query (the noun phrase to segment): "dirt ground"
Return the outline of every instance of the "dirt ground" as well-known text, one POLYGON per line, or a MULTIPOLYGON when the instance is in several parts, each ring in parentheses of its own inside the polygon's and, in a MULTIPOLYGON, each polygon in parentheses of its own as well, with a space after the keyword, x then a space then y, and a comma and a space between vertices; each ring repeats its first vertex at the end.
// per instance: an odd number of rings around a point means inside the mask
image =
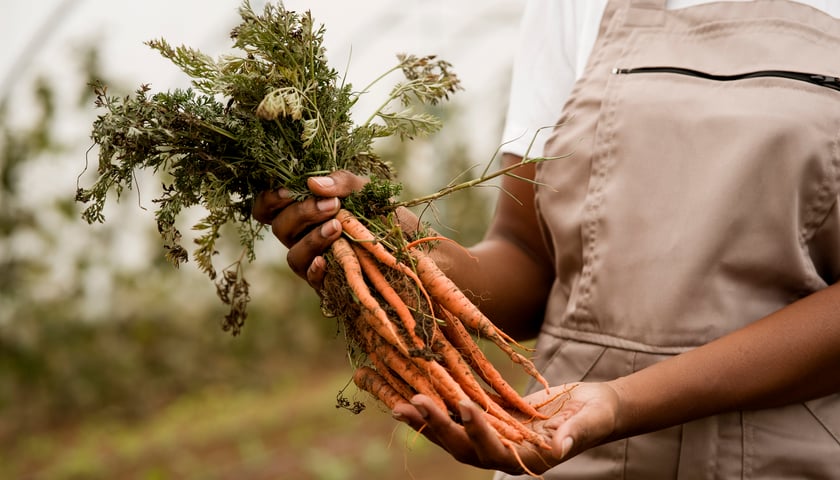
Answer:
POLYGON ((309 375, 298 375, 266 391, 235 391, 218 388, 186 395, 170 403, 148 418, 133 421, 102 418, 80 418, 57 430, 32 432, 2 446, 4 461, 0 463, 0 479, 129 479, 158 480, 170 479, 245 480, 282 479, 313 480, 399 479, 428 480, 436 479, 489 480, 493 474, 459 464, 421 436, 393 420, 388 413, 367 398, 350 398, 366 401, 368 408, 358 415, 336 408, 336 396, 347 383, 349 372, 336 369, 326 373, 313 372, 309 375))

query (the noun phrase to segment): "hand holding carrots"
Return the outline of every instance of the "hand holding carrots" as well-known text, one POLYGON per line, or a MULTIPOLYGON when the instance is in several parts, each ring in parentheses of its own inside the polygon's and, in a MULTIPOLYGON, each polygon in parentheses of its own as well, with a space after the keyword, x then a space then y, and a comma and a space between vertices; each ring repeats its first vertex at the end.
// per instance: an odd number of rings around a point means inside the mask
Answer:
MULTIPOLYGON (((314 197, 301 201, 292 200, 285 190, 263 192, 256 198, 252 214, 257 221, 267 225, 271 225, 274 236, 288 248, 287 261, 292 270, 317 290, 321 289, 326 269, 326 263, 322 255, 342 233, 341 223, 334 219, 340 208, 340 200, 361 189, 369 180, 341 169, 326 176, 309 178, 307 184, 314 197)), ((420 222, 406 209, 399 209, 398 214, 406 230, 412 225, 416 225, 420 222)))
MULTIPOLYGON (((354 383, 391 409, 417 396, 428 399, 436 409, 456 419, 464 412, 468 413, 466 424, 487 426, 487 435, 494 435, 493 447, 502 446, 505 458, 519 458, 520 450, 537 459, 553 452, 546 435, 531 426, 551 416, 525 400, 505 381, 475 342, 475 337, 489 340, 545 388, 546 406, 567 395, 563 389, 550 396, 549 386, 530 360, 517 350, 524 350, 516 341, 491 322, 430 255, 435 243, 444 239, 420 227, 418 219, 404 210, 377 216, 377 222, 356 215, 341 206, 340 199, 363 187, 366 181, 346 172, 335 172, 329 177, 309 178, 309 187, 316 196, 295 202, 282 191, 265 193, 255 202, 254 215, 259 222, 270 223, 274 234, 289 250, 287 261, 296 273, 320 291, 323 311, 335 315, 349 343, 355 370, 354 383), (481 407, 476 412, 481 420, 469 415, 469 410, 462 411, 463 402, 474 402, 481 407)), ((518 461, 523 471, 531 472, 524 461, 518 461)))
POLYGON ((579 383, 554 387, 548 392, 542 390, 523 398, 530 403, 539 406, 540 413, 550 416, 546 419, 535 419, 522 423, 539 435, 547 439, 551 449, 537 448, 529 444, 518 445, 515 452, 501 442, 497 433, 488 423, 481 407, 471 402, 464 402, 459 405, 461 423, 456 423, 430 399, 423 395, 414 396, 409 403, 399 403, 393 409, 394 417, 410 426, 447 451, 458 461, 482 468, 498 470, 511 474, 527 473, 537 475, 587 449, 605 442, 614 434, 619 411, 617 394, 609 385, 601 383, 579 383))
POLYGON ((341 224, 334 219, 340 208, 339 198, 344 198, 363 187, 368 180, 345 171, 337 171, 328 176, 309 178, 307 183, 314 196, 304 201, 293 201, 284 190, 264 192, 257 197, 253 210, 253 217, 260 222, 271 226, 273 234, 288 248, 287 261, 292 270, 316 289, 320 289, 325 273, 326 263, 321 255, 341 234, 341 224))

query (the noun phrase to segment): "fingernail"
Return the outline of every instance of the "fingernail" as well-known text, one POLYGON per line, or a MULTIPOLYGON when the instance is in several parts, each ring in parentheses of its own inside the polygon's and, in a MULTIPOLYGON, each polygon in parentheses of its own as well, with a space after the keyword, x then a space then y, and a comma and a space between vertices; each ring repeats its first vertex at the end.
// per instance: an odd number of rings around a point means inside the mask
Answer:
POLYGON ((460 414, 462 422, 468 422, 472 421, 472 413, 468 406, 470 406, 468 402, 464 400, 459 402, 460 414))
POLYGON ((316 202, 316 207, 319 211, 324 212, 331 211, 338 207, 338 199, 334 197, 326 198, 321 199, 316 202))
POLYGON ((427 409, 421 405, 415 403, 411 403, 416 409, 422 418, 426 419, 429 415, 429 413, 427 409))
POLYGON ((570 437, 566 437, 563 441, 561 445, 561 458, 565 458, 568 455, 572 448, 573 444, 573 439, 570 437))
POLYGON ((330 219, 322 225, 320 230, 322 237, 326 238, 330 237, 339 231, 340 225, 337 219, 330 219))
POLYGON ((402 414, 398 412, 392 411, 392 417, 396 420, 401 422, 405 422, 408 420, 402 414))
POLYGON ((335 181, 330 177, 310 177, 310 179, 320 187, 327 188, 331 187, 335 185, 335 181))
POLYGON ((285 188, 282 188, 278 190, 278 196, 282 199, 291 199, 292 195, 291 191, 285 188))
POLYGON ((323 257, 317 255, 312 261, 309 266, 307 270, 307 275, 315 275, 316 271, 322 268, 323 261, 323 257))

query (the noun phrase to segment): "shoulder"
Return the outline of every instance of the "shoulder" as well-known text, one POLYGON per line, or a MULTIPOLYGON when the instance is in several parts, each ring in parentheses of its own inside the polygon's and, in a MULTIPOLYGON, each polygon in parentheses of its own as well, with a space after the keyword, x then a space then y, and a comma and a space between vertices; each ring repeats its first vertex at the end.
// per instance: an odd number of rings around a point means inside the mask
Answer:
MULTIPOLYGON (((507 146, 515 153, 522 154, 529 145, 536 129, 549 125, 556 121, 575 80, 582 74, 597 34, 607 0, 528 0, 522 16, 517 51, 514 64, 510 95, 504 135, 506 141, 517 139, 507 146)), ((541 138, 533 144, 540 150, 541 138)), ((549 130, 541 130, 540 136, 548 135, 549 130)))
POLYGON ((822 11, 827 14, 836 18, 840 18, 840 3, 836 0, 794 0, 799 2, 810 6, 814 8, 822 11))
POLYGON ((607 0, 527 0, 522 20, 520 45, 537 50, 548 50, 557 57, 563 55, 568 63, 576 70, 577 77, 585 65, 599 28, 607 0))

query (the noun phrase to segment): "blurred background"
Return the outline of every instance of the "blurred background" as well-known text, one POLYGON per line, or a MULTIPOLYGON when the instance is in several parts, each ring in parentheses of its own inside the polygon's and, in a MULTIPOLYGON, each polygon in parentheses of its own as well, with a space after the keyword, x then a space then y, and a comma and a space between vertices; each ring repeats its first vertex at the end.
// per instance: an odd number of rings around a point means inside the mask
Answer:
MULTIPOLYGON (((186 44, 215 56, 229 48, 229 31, 238 21, 238 0, 148 0, 141 2, 106 0, 42 0, 38 2, 3 2, 0 12, 0 184, 0 478, 5 479, 435 479, 489 479, 492 474, 459 465, 422 438, 396 422, 372 400, 359 416, 336 407, 337 396, 370 400, 349 384, 352 371, 334 321, 321 315, 315 293, 286 269, 284 248, 269 235, 257 247, 257 260, 247 268, 252 285, 250 315, 242 334, 234 338, 219 328, 224 309, 215 296, 215 287, 191 263, 176 271, 163 258, 150 201, 160 181, 141 176, 136 189, 108 205, 105 225, 86 225, 73 198, 78 184, 89 186, 97 158, 88 134, 96 116, 89 81, 102 80, 113 94, 128 94, 145 82, 155 91, 188 86, 186 76, 142 43, 161 36, 173 44, 186 44)), ((364 85, 395 64, 396 53, 436 54, 452 63, 465 88, 435 112, 444 118, 444 129, 433 137, 400 144, 381 142, 377 150, 396 164, 407 198, 433 192, 451 180, 477 176, 494 158, 501 132, 522 0, 285 1, 289 10, 311 10, 316 21, 325 25, 329 61, 355 85, 364 85)), ((436 203, 441 225, 432 214, 425 217, 444 233, 468 244, 481 238, 497 192, 494 188, 475 188, 436 203)), ((497 357, 498 365, 518 387, 525 383, 516 371, 497 357)))

